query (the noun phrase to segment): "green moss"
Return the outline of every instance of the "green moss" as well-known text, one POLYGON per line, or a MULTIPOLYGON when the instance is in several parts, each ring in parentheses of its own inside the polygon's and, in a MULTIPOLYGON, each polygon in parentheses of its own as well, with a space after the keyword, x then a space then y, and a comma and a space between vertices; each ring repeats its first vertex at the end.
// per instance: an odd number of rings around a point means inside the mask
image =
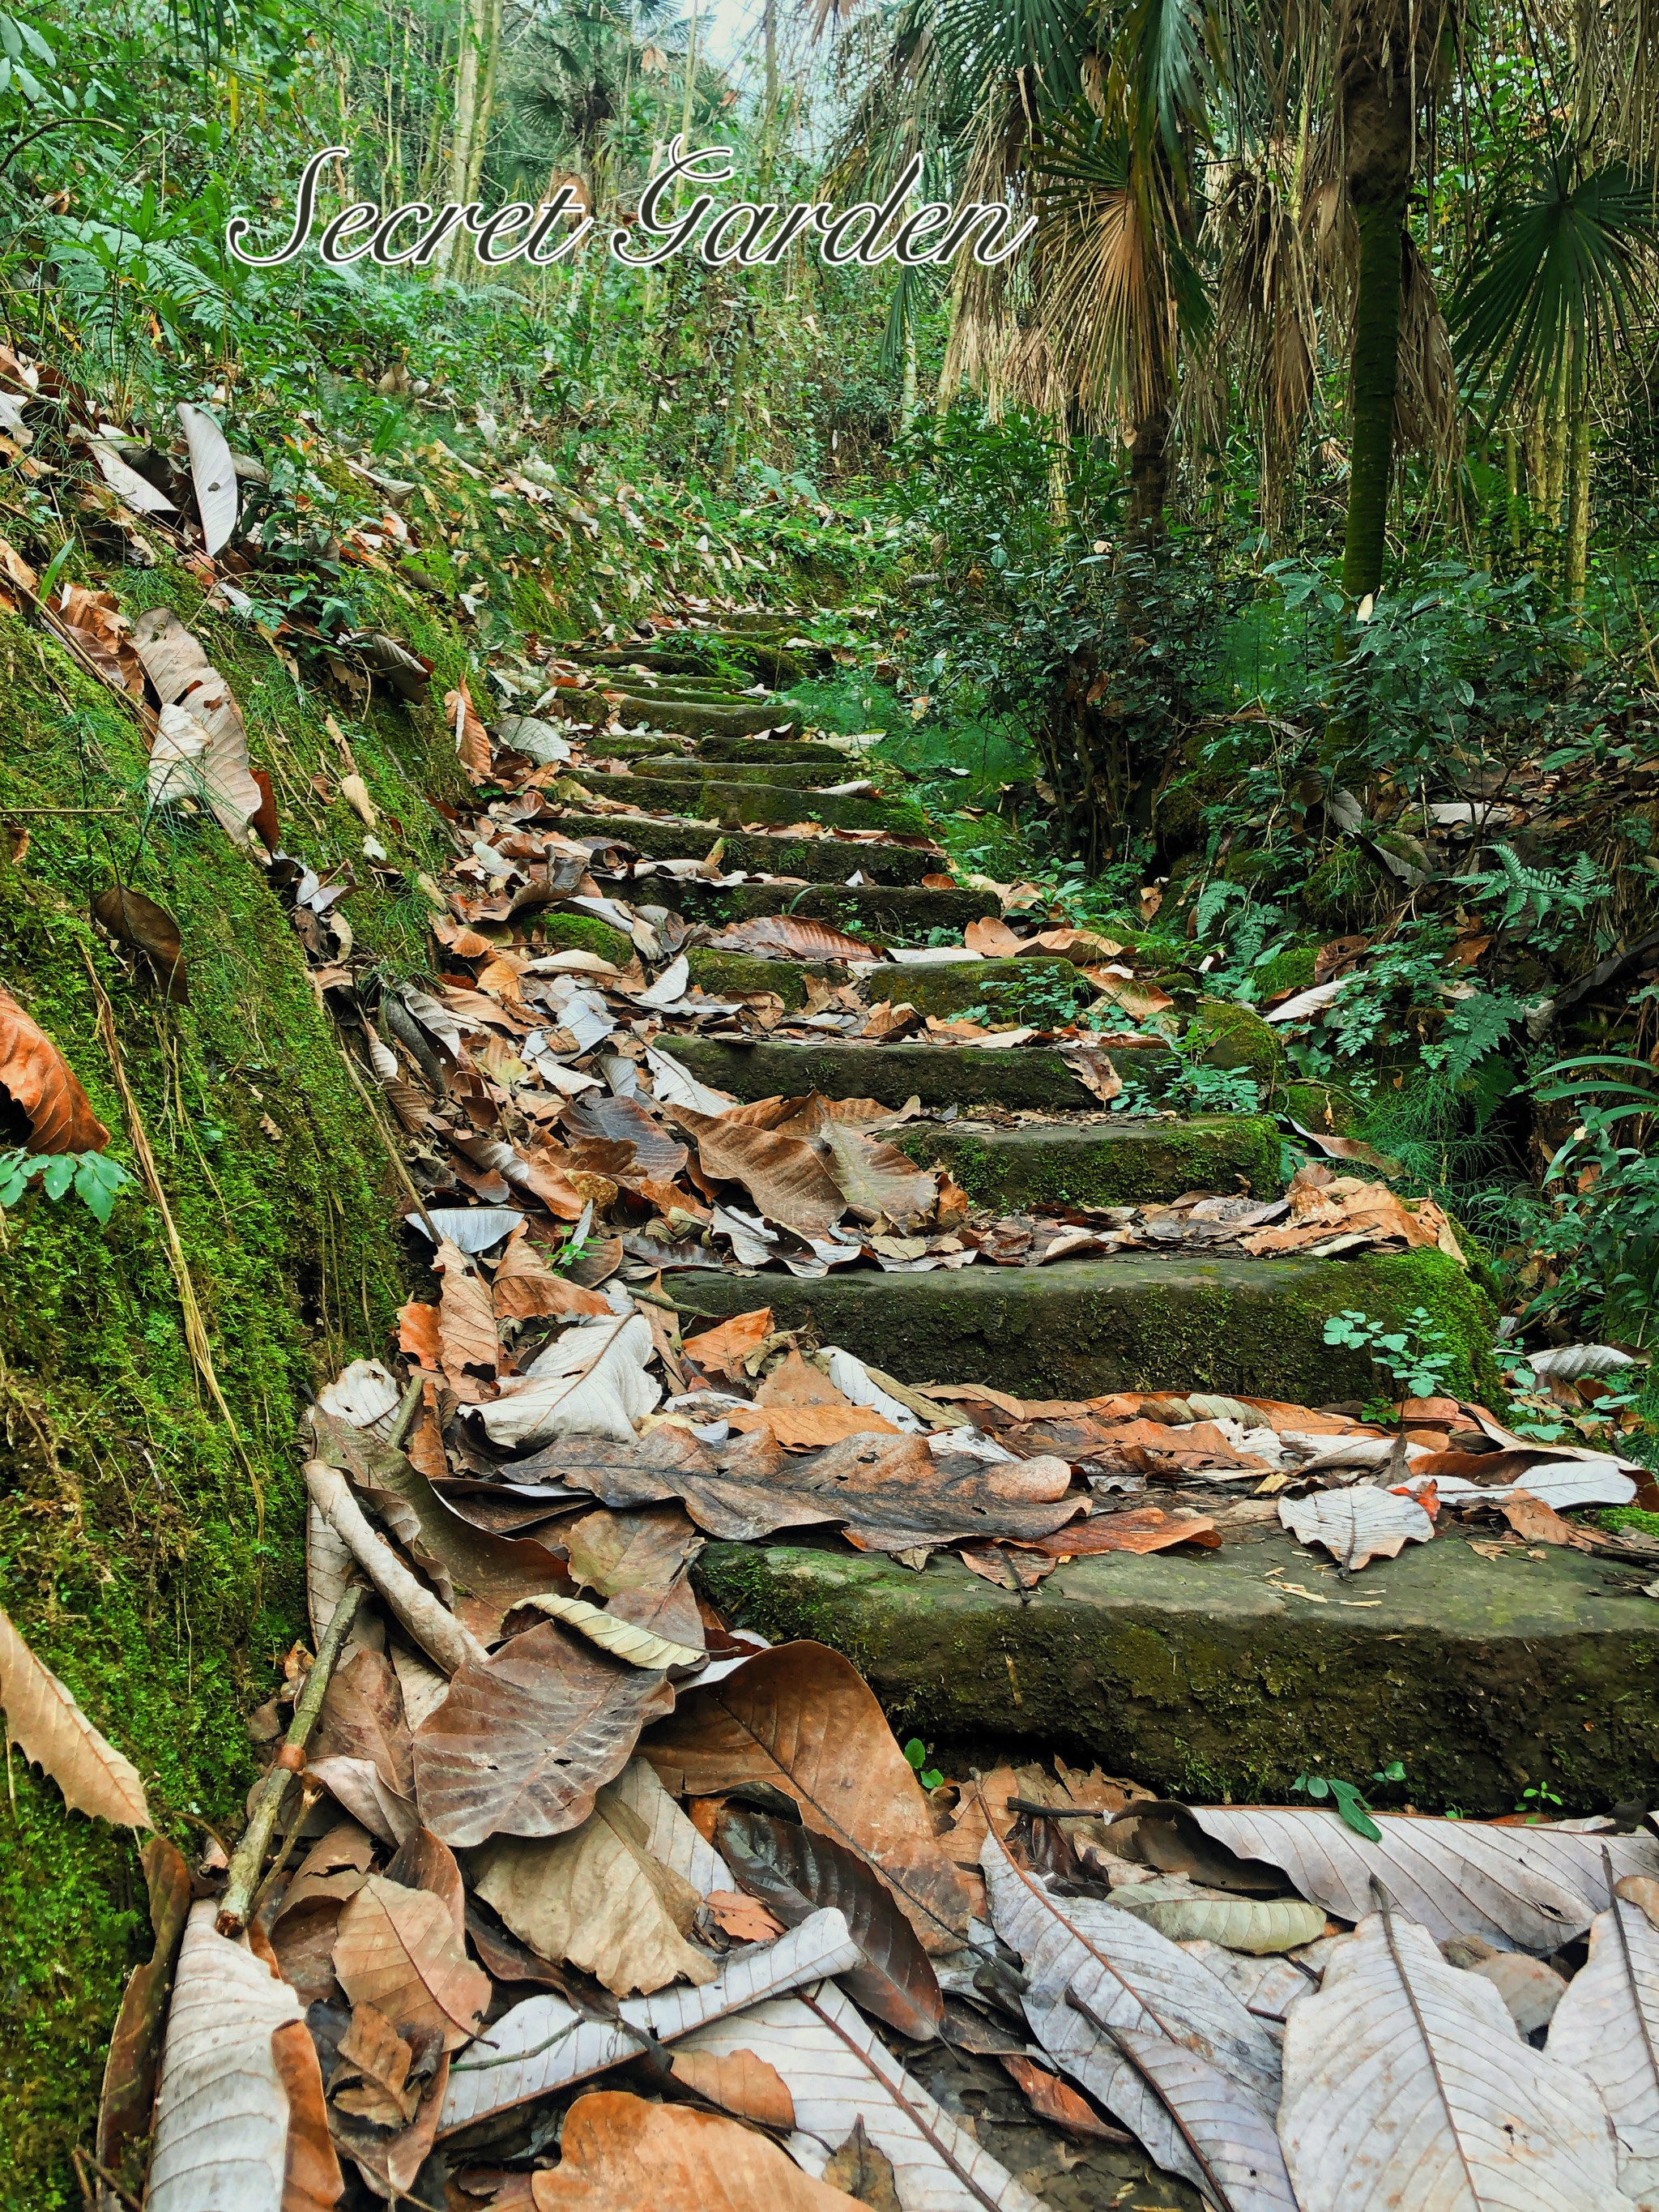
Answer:
POLYGON ((1382 872, 1361 848, 1342 840, 1310 875, 1302 892, 1302 905, 1312 920, 1334 932, 1360 930, 1374 919, 1387 890, 1382 872))
POLYGON ((1249 1071, 1269 1096, 1277 1091, 1283 1079, 1285 1060, 1284 1043, 1273 1028, 1251 1008, 1224 1000, 1207 1000, 1201 1003, 1188 1024, 1183 1042, 1206 1063, 1220 1067, 1249 1071))
POLYGON ((1605 1510, 1595 1516, 1599 1524, 1611 1534, 1629 1528, 1651 1537, 1659 1538, 1659 1514, 1632 1505, 1605 1510))
POLYGON ((619 969, 627 967, 635 954, 631 939, 596 916, 573 913, 547 911, 538 919, 538 933, 548 951, 581 949, 605 959, 619 969))
MULTIPOLYGON (((0 1489, 0 1604, 141 1771, 164 1828, 199 1844, 202 1820, 234 1834, 252 1771, 243 1716, 273 1690, 272 1662, 306 1626, 295 1408, 349 1358, 380 1352, 410 1280, 395 1233, 401 1205, 379 1137, 351 1085, 288 919, 256 861, 235 852, 210 816, 173 814, 142 829, 143 733, 111 695, 15 617, 0 617, 7 720, 0 805, 72 810, 30 817, 29 848, 15 864, 0 845, 0 978, 59 1047, 112 1133, 112 1155, 132 1166, 133 1142, 97 1023, 88 958, 110 996, 118 1046, 176 1221, 220 1379, 265 1506, 262 1541, 250 1477, 191 1367, 159 1214, 136 1182, 102 1231, 76 1203, 51 1204, 37 1188, 0 1222, 0 1412, 10 1447, 0 1489), (164 905, 179 920, 191 981, 189 1004, 170 1008, 143 992, 87 917, 90 896, 118 875, 164 905)), ((104 2044, 125 1972, 149 1940, 131 1840, 65 1811, 54 1785, 29 1777, 17 1759, 15 1822, 0 1863, 0 1978, 9 2029, 0 2063, 0 2205, 31 2211, 81 2202, 67 2149, 88 2139, 104 2044)), ((289 844, 319 866, 352 865, 359 881, 345 906, 360 942, 393 970, 425 966, 424 909, 364 865, 359 817, 312 791, 313 773, 337 781, 343 763, 316 702, 243 633, 203 611, 193 580, 159 571, 117 580, 126 605, 168 599, 237 690, 255 763, 271 775, 289 844)), ((453 757, 435 719, 376 705, 367 716, 334 709, 383 818, 376 834, 405 870, 441 866, 446 842, 419 792, 452 787, 453 757)))
POLYGON ((899 1147, 920 1164, 949 1170, 975 1202, 1012 1206, 1109 1206, 1167 1201, 1190 1189, 1246 1188, 1259 1196, 1279 1188, 1279 1144, 1276 1127, 1268 1117, 1242 1115, 1198 1118, 1178 1123, 1144 1122, 1096 1123, 1076 1128, 1029 1128, 1005 1131, 969 1122, 925 1125, 895 1134, 899 1147))
POLYGON ((1339 1135, 1357 1134, 1361 1118, 1360 1109, 1347 1093, 1320 1081, 1296 1080, 1285 1085, 1285 1110, 1304 1129, 1339 1135))
POLYGON ((1253 971, 1252 979, 1260 1003, 1283 993, 1304 991, 1314 983, 1318 948, 1309 945, 1291 947, 1280 952, 1253 971))

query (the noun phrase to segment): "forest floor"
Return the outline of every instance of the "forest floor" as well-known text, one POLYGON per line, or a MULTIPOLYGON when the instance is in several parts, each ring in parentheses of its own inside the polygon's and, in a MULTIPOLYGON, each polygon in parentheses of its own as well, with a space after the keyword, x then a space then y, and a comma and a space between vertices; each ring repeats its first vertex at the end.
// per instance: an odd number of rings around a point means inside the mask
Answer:
POLYGON ((38 1587, 23 1621, 91 1716, 19 1644, 3 1661, 10 1732, 80 1808, 143 1829, 158 1963, 128 1983, 97 2118, 48 2057, 97 2052, 132 1926, 127 1858, 23 1774, 13 1887, 59 1850, 63 1881, 22 1917, 15 1984, 29 2021, 9 2076, 45 2203, 66 2129, 88 2196, 173 2211, 216 2202, 486 2206, 702 2202, 811 2206, 1339 2204, 1360 2135, 1392 2179, 1417 2153, 1362 2088, 1374 2026, 1405 1993, 1413 2082, 1458 2048, 1486 2072, 1430 2124, 1480 2162, 1516 2081, 1555 2202, 1641 2202, 1646 2108, 1624 2062, 1651 2033, 1655 1606, 1654 1484, 1580 1364, 1516 1399, 1495 1362, 1491 1271, 1466 1228, 1391 1176, 1283 1050, 1297 994, 1261 1014, 1217 999, 1139 921, 1077 927, 1042 889, 952 862, 977 825, 927 813, 888 748, 812 724, 796 696, 828 665, 804 607, 696 599, 559 646, 517 629, 481 657, 390 604, 350 737, 313 685, 259 712, 274 654, 235 653, 237 592, 183 533, 154 572, 50 589, 12 552, 11 669, 38 667, 59 755, 55 799, 16 799, 10 865, 20 888, 6 1079, 34 1188, 11 1223, 8 1384, 21 1466, 12 1525, 38 1587), (95 874, 61 823, 130 762, 167 878, 107 847, 95 874), (57 1986, 79 1917, 95 1933, 92 2005, 57 1986), (422 702, 435 662, 443 713, 410 728, 374 680, 422 702), (127 1366, 89 1367, 83 1336, 117 1318, 127 1366), (170 1613, 184 1624, 179 1670, 143 1649, 170 1613), (100 1194, 106 1119, 136 1167, 100 1194))

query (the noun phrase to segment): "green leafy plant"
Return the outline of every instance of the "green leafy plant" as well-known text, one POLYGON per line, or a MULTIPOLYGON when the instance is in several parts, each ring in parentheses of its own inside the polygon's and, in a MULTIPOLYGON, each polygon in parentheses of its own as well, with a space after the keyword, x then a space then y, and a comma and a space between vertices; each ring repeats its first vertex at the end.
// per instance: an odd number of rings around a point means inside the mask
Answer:
POLYGON ((903 1745, 903 1756, 916 1773, 922 1788, 930 1790, 941 1787, 945 1778, 942 1772, 927 1764, 929 1755, 929 1748, 920 1738, 913 1738, 903 1745))
POLYGON ((1346 1310, 1327 1319, 1322 1334, 1326 1345, 1366 1351, 1376 1366, 1405 1395, 1423 1398, 1439 1395, 1444 1387, 1446 1373, 1456 1358, 1442 1329, 1425 1308, 1419 1306, 1397 1327, 1377 1320, 1358 1310, 1346 1310))
POLYGON ((107 1224, 120 1191, 134 1180, 129 1170, 106 1154, 94 1152, 33 1156, 19 1147, 0 1154, 0 1209, 16 1206, 37 1178, 47 1198, 57 1203, 72 1192, 101 1224, 107 1224))
MULTIPOLYGON (((1336 1778, 1305 1774, 1297 1776, 1291 1785, 1293 1793, 1304 1794, 1316 1802, 1328 1802, 1348 1827, 1370 1841, 1381 1842, 1382 1832, 1370 1816, 1370 1802, 1358 1787, 1336 1778)), ((1382 1778, 1396 1778, 1386 1771, 1382 1778)))
POLYGON ((1565 1803, 1563 1797, 1545 1784, 1523 1789, 1514 1811, 1538 1820, 1555 1820, 1565 1803))
POLYGON ((1612 884, 1585 854, 1578 854, 1570 872, 1535 868, 1523 863, 1510 847, 1497 842, 1489 848, 1497 867, 1453 878, 1456 883, 1471 888, 1471 903, 1501 906, 1497 926, 1506 933, 1524 927, 1528 942, 1547 952, 1558 950, 1574 925, 1582 920, 1589 908, 1609 896, 1612 884))

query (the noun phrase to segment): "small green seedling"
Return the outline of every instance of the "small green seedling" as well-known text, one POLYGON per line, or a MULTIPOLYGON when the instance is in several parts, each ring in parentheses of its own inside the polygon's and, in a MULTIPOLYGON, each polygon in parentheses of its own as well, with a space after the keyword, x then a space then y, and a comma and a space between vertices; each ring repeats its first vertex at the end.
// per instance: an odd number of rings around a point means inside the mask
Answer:
POLYGON ((1354 1785, 1340 1779, 1313 1775, 1299 1775, 1291 1784, 1293 1792, 1304 1794, 1317 1802, 1329 1800, 1343 1822, 1358 1834, 1373 1842, 1382 1841, 1382 1832, 1370 1816, 1370 1808, 1364 1794, 1354 1785))
POLYGON ((912 1739, 903 1746, 903 1756, 916 1772, 921 1786, 929 1790, 938 1788, 943 1784, 945 1778, 938 1769, 927 1766, 929 1748, 919 1739, 912 1739))
POLYGON ((1564 1806, 1564 1799, 1547 1784, 1541 1784, 1524 1790, 1514 1810, 1536 1820, 1551 1820, 1564 1806))

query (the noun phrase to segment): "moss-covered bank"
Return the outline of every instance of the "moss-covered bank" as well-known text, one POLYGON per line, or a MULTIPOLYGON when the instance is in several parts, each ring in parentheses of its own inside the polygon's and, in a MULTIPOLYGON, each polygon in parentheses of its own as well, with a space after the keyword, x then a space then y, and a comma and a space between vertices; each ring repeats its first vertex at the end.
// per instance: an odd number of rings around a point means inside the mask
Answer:
MULTIPOLYGON (((102 1230, 75 1200, 52 1205, 35 1188, 0 1224, 0 1604, 143 1772, 157 1815, 180 1842, 235 1828, 252 1771, 244 1716, 272 1692, 272 1662, 302 1630, 301 1492, 294 1444, 296 1407, 346 1359, 383 1350, 392 1310, 408 1293, 390 1163, 352 1087, 289 922, 258 863, 237 853, 206 814, 142 830, 143 732, 119 703, 19 616, 2 616, 5 738, 0 752, 0 979, 60 1047, 112 1133, 112 1154, 133 1165, 131 1138, 97 1025, 88 959, 112 1000, 118 1044, 179 1231, 222 1383, 265 1500, 262 1544, 250 1480, 191 1370, 157 1211, 135 1181, 102 1230), (165 905, 179 921, 190 975, 189 1004, 171 1007, 144 990, 88 916, 91 897, 118 876, 165 905)), ((104 2046, 126 1969, 149 1946, 133 1841, 76 1814, 15 1756, 14 1803, 0 1813, 0 1998, 8 2021, 0 2075, 0 2205, 33 2212, 81 2201, 67 2153, 88 2140, 104 2046)), ((398 973, 422 964, 423 906, 408 882, 365 865, 363 823, 337 795, 347 745, 380 811, 378 839, 409 878, 445 849, 427 801, 455 772, 437 720, 386 707, 360 714, 302 692, 275 655, 202 609, 200 587, 185 575, 159 571, 117 580, 127 611, 165 598, 198 633, 243 704, 255 763, 270 775, 288 846, 316 866, 351 862, 361 884, 343 906, 359 938, 398 973)), ((414 598, 386 605, 387 622, 453 672, 461 650, 414 598)))

